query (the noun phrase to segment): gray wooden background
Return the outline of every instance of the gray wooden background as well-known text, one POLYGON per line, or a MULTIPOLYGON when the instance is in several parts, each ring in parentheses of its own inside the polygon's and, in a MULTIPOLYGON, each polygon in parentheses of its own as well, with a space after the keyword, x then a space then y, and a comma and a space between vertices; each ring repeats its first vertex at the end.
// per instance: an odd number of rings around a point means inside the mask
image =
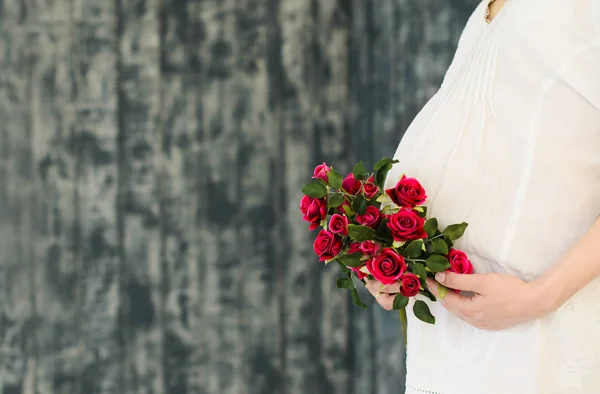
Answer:
POLYGON ((408 123, 441 82, 461 30, 476 0, 0 0, 0 394, 389 394, 402 392, 404 371, 397 316, 373 307, 368 313, 351 305, 346 293, 335 290, 336 267, 325 269, 311 254, 311 237, 297 210, 300 191, 315 164, 325 160, 344 170, 360 158, 369 163, 380 156, 391 155, 408 123))

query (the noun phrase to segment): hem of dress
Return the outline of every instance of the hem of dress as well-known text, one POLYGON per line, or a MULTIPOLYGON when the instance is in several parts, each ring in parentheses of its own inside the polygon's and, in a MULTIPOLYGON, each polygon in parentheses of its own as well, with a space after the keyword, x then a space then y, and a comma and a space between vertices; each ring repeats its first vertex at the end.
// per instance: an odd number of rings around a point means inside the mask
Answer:
POLYGON ((444 393, 437 391, 422 389, 412 386, 411 385, 407 383, 405 386, 405 394, 444 394, 444 393))

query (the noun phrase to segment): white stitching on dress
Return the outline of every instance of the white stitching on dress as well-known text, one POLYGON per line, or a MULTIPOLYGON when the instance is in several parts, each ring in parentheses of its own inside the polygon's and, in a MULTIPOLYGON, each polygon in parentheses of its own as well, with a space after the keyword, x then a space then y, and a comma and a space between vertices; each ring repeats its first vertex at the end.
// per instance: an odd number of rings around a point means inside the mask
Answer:
POLYGON ((431 391, 418 388, 412 386, 408 384, 406 384, 406 387, 412 389, 410 390, 416 391, 427 394, 443 394, 436 391, 431 391))

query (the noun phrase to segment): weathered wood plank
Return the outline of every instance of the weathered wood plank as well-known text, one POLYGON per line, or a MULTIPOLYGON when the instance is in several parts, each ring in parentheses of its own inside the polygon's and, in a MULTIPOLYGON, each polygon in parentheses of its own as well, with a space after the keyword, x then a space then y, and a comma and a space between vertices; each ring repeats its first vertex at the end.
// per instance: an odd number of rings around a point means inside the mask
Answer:
POLYGON ((276 143, 277 131, 272 125, 272 115, 269 104, 269 92, 278 86, 269 86, 267 59, 269 24, 269 2, 262 0, 248 0, 235 13, 235 33, 236 49, 234 53, 235 71, 233 75, 236 93, 232 98, 235 127, 238 131, 237 143, 239 148, 236 160, 235 171, 238 175, 237 183, 238 193, 238 212, 233 223, 237 230, 238 248, 237 259, 240 263, 239 329, 243 345, 241 359, 240 394, 282 393, 286 389, 281 386, 281 364, 276 330, 279 320, 280 299, 275 297, 278 279, 274 267, 273 225, 272 221, 275 195, 271 192, 273 184, 273 170, 277 163, 274 158, 279 147, 276 143))
POLYGON ((209 385, 215 385, 215 377, 209 374, 211 355, 208 351, 207 318, 204 311, 213 307, 207 301, 211 291, 206 265, 211 253, 216 253, 215 239, 208 224, 210 213, 215 208, 208 204, 212 186, 208 159, 211 154, 210 137, 204 130, 205 126, 203 100, 205 59, 201 56, 205 46, 205 23, 201 10, 203 1, 195 0, 165 2, 162 17, 161 44, 162 100, 160 122, 163 135, 159 151, 161 167, 161 221, 164 232, 165 253, 163 257, 168 272, 166 285, 169 289, 168 320, 165 342, 165 354, 167 362, 167 372, 168 392, 210 394, 209 385))
MULTIPOLYGON (((314 100, 313 123, 317 137, 314 148, 319 159, 313 165, 326 160, 336 166, 340 171, 347 172, 351 169, 353 156, 348 154, 350 146, 351 132, 348 122, 347 109, 349 105, 349 94, 347 85, 349 53, 347 43, 349 38, 348 31, 350 20, 340 2, 335 0, 312 2, 315 27, 313 41, 314 69, 311 83, 313 87, 312 95, 314 100)), ((335 266, 324 267, 313 257, 306 262, 321 275, 320 304, 320 332, 322 367, 319 393, 347 393, 351 391, 352 380, 348 377, 348 372, 354 359, 350 356, 353 345, 350 341, 350 294, 336 288, 336 278, 340 276, 339 268, 335 266)), ((368 319, 368 314, 359 314, 358 318, 368 319)))
POLYGON ((204 174, 206 191, 201 191, 199 204, 206 207, 208 215, 204 223, 205 227, 199 229, 206 247, 203 264, 206 277, 204 292, 203 326, 206 340, 209 363, 206 368, 208 392, 231 394, 244 393, 245 387, 243 380, 234 378, 242 374, 243 350, 242 333, 239 326, 242 303, 241 294, 241 272, 239 268, 238 227, 240 188, 240 176, 234 169, 238 168, 241 152, 239 143, 242 136, 240 132, 238 90, 234 79, 240 48, 235 36, 236 22, 235 14, 226 11, 235 9, 235 0, 205 2, 214 6, 209 13, 202 11, 201 16, 205 29, 205 40, 200 49, 199 58, 203 65, 201 98, 202 112, 202 142, 207 157, 199 163, 198 174, 204 174))
POLYGON ((0 344, 0 368, 2 372, 0 380, 0 391, 5 392, 31 392, 35 386, 35 370, 39 357, 35 327, 36 321, 36 308, 34 296, 34 264, 35 252, 33 248, 35 222, 31 211, 34 194, 31 183, 36 170, 32 158, 31 130, 28 105, 30 93, 30 86, 28 82, 29 60, 26 35, 22 29, 14 28, 4 28, 5 17, 10 18, 11 12, 0 15, 0 88, 0 173, 0 238, 2 243, 0 249, 0 344))
POLYGON ((31 61, 30 82, 31 86, 30 107, 31 141, 34 165, 37 171, 31 183, 34 188, 36 197, 32 209, 35 214, 36 229, 35 284, 35 297, 37 309, 37 338, 40 355, 35 371, 37 384, 34 392, 45 393, 78 393, 81 389, 81 362, 84 357, 83 336, 79 326, 81 305, 80 270, 81 257, 77 242, 78 232, 77 223, 76 156, 70 145, 70 133, 74 127, 73 86, 71 79, 73 75, 72 58, 72 24, 59 20, 46 23, 29 33, 28 45, 31 61))
POLYGON ((82 334, 82 345, 85 356, 81 362, 81 392, 93 394, 126 393, 122 363, 127 348, 119 328, 119 320, 124 321, 124 312, 120 300, 125 289, 121 276, 123 255, 121 242, 123 229, 122 215, 118 215, 117 201, 123 198, 119 183, 117 133, 118 127, 117 104, 117 26, 115 17, 111 23, 78 23, 73 31, 73 66, 75 123, 70 137, 69 146, 75 158, 75 179, 77 190, 74 210, 77 217, 77 230, 74 241, 76 246, 81 303, 78 328, 82 334))
POLYGON ((163 236, 159 222, 160 208, 159 153, 162 136, 159 121, 161 99, 159 21, 158 16, 159 0, 118 1, 119 29, 118 65, 119 85, 119 114, 118 149, 120 153, 119 168, 119 186, 120 190, 119 211, 123 227, 120 241, 122 250, 121 283, 125 287, 121 289, 122 317, 120 327, 127 350, 124 355, 125 389, 126 393, 168 393, 165 372, 164 343, 166 291, 164 280, 163 236))
POLYGON ((321 329, 322 306, 321 291, 322 268, 316 262, 310 246, 313 235, 308 232, 305 223, 301 222, 298 210, 298 202, 301 196, 300 190, 307 181, 307 177, 317 161, 316 143, 319 135, 314 122, 317 108, 315 100, 318 90, 318 74, 323 61, 316 56, 315 28, 316 24, 312 7, 316 4, 308 1, 282 0, 277 3, 278 10, 277 19, 280 48, 278 69, 272 71, 279 74, 277 84, 272 89, 278 89, 278 102, 274 103, 280 135, 282 150, 278 158, 284 167, 283 192, 286 198, 282 209, 285 216, 282 231, 274 241, 283 245, 283 257, 279 271, 282 283, 281 294, 276 294, 283 302, 283 354, 284 358, 283 379, 284 392, 309 392, 320 393, 325 386, 321 329))

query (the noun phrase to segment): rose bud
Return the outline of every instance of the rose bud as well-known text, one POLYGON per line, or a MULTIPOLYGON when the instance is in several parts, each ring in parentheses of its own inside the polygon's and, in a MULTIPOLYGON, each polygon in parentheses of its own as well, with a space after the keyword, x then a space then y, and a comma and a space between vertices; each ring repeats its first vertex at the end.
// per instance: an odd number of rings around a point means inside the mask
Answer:
POLYGON ((337 256, 341 252, 342 246, 342 239, 338 236, 326 230, 321 230, 317 236, 313 244, 313 248, 315 253, 319 256, 319 261, 325 261, 330 260, 337 256))
POLYGON ((366 210, 364 214, 356 214, 356 221, 360 224, 369 227, 373 228, 377 228, 381 221, 381 211, 377 207, 373 206, 367 206, 366 210))
POLYGON ((375 197, 379 192, 379 187, 373 183, 371 182, 366 182, 363 186, 363 192, 364 196, 368 199, 371 199, 375 197))
POLYGON ((403 296, 407 297, 411 297, 415 296, 419 293, 421 285, 420 280, 418 276, 409 272, 405 272, 400 279, 401 283, 400 292, 403 296))
POLYGON ((320 179, 327 183, 329 182, 328 175, 329 170, 330 172, 330 167, 327 166, 326 163, 323 163, 319 165, 314 169, 314 174, 313 179, 320 179))
POLYGON ((425 219, 420 217, 417 212, 407 209, 401 209, 400 211, 392 215, 388 219, 387 226, 390 230, 391 234, 395 241, 402 241, 422 239, 427 237, 427 234, 424 229, 425 219))
POLYGON ((364 267, 364 265, 360 267, 351 267, 352 271, 356 274, 357 278, 361 280, 368 276, 368 274, 360 270, 364 267))
POLYGON ((362 243, 358 243, 354 242, 352 243, 350 243, 348 251, 346 252, 347 254, 362 253, 361 244, 362 243))
POLYGON ((351 173, 346 176, 346 177, 342 182, 342 188, 347 192, 352 195, 356 195, 361 190, 362 184, 360 180, 355 179, 354 175, 351 173))
POLYGON ((423 204, 427 198, 425 190, 415 178, 409 178, 404 175, 394 188, 385 190, 385 191, 393 202, 397 205, 403 207, 411 208, 417 205, 423 204))
POLYGON ((375 255, 378 251, 380 247, 378 244, 372 241, 366 240, 368 241, 364 241, 360 244, 360 248, 363 254, 370 256, 371 256, 375 255))
POLYGON ((313 198, 306 196, 301 199, 300 208, 303 214, 303 220, 304 220, 310 223, 309 229, 312 231, 319 227, 322 220, 326 217, 327 211, 327 204, 325 200, 321 199, 313 198))
POLYGON ((333 214, 329 221, 329 229, 332 233, 336 234, 347 235, 348 233, 348 220, 346 216, 338 214, 333 214))
POLYGON ((472 264, 465 253, 459 250, 451 248, 448 254, 448 259, 451 266, 449 270, 456 273, 461 274, 472 274, 474 270, 472 264))
POLYGON ((401 277, 406 270, 407 267, 404 258, 391 248, 384 248, 378 255, 367 261, 367 268, 373 277, 384 285, 388 285, 396 283, 401 277))

